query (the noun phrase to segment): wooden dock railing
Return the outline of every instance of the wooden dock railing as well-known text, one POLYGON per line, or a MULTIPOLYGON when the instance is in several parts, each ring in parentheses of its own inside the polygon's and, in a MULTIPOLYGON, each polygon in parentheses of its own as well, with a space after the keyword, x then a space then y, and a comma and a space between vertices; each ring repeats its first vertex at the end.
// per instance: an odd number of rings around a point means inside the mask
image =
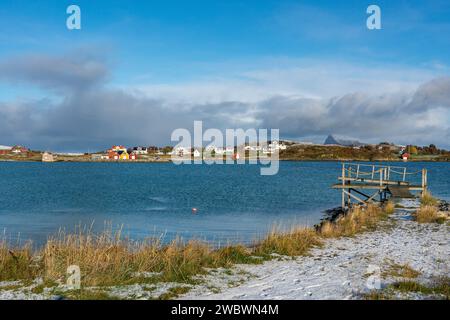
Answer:
POLYGON ((388 196, 405 198, 406 197, 413 197, 410 191, 417 191, 424 192, 427 187, 427 170, 425 169, 409 173, 406 167, 353 163, 343 163, 341 176, 339 177, 340 183, 333 185, 333 188, 342 189, 342 207, 348 207, 352 205, 352 200, 362 204, 366 204, 373 201, 383 201, 387 200, 388 196), (421 185, 414 185, 412 179, 421 174, 421 185), (377 190, 372 194, 367 194, 361 190, 371 190, 377 190))

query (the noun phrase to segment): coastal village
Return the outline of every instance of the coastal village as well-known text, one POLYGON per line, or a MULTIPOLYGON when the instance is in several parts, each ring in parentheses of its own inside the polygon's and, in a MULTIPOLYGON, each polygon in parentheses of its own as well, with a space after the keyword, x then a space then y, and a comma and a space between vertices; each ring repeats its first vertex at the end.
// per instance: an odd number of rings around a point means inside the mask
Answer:
POLYGON ((270 141, 266 144, 248 143, 237 147, 209 145, 203 148, 194 148, 166 146, 162 147, 154 146, 139 146, 127 147, 123 145, 115 145, 105 151, 81 153, 67 153, 44 151, 36 151, 21 145, 9 146, 0 145, 0 161, 31 161, 54 162, 72 161, 97 162, 168 162, 174 156, 181 158, 199 158, 204 159, 215 157, 231 158, 235 160, 242 159, 247 159, 251 157, 266 158, 277 152, 280 160, 342 160, 346 161, 353 160, 382 161, 406 161, 410 160, 423 161, 450 161, 450 151, 438 148, 432 144, 426 146, 402 145, 386 142, 375 144, 363 143, 356 140, 344 140, 329 134, 322 145, 310 142, 286 140, 270 141))

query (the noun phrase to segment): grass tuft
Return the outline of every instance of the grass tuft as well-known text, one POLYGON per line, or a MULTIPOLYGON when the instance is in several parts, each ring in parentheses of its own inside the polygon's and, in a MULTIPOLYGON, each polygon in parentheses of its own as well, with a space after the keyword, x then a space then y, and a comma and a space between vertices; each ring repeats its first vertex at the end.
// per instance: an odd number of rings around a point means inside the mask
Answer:
POLYGON ((450 296, 450 277, 438 277, 433 279, 430 283, 426 284, 422 284, 418 282, 411 280, 406 280, 395 282, 391 284, 387 287, 381 291, 375 290, 370 292, 363 297, 370 300, 390 300, 394 298, 399 298, 398 293, 408 294, 409 293, 417 293, 434 298, 449 300, 450 296))
POLYGON ((439 201, 438 199, 432 196, 432 194, 428 191, 424 191, 421 196, 420 201, 422 206, 434 206, 438 205, 439 201))
POLYGON ((84 288, 77 290, 72 290, 59 293, 59 295, 62 299, 67 300, 118 300, 118 298, 107 293, 107 292, 100 290, 94 290, 82 289, 84 288))
POLYGON ((383 273, 383 277, 389 276, 394 277, 398 277, 412 279, 417 278, 420 274, 420 272, 414 269, 407 264, 402 265, 398 264, 391 264, 383 273))
POLYGON ((392 201, 388 201, 384 206, 384 212, 386 215, 390 215, 394 213, 396 208, 396 206, 392 201))
POLYGON ((319 231, 320 235, 326 238, 332 238, 346 236, 352 236, 360 232, 370 230, 374 230, 378 222, 386 218, 393 210, 390 204, 388 208, 382 208, 373 204, 369 204, 367 207, 359 206, 354 207, 344 216, 339 219, 335 222, 325 222, 321 227, 319 231))
POLYGON ((6 241, 2 240, 0 243, 0 281, 19 280, 32 280, 38 275, 40 266, 35 264, 32 250, 31 243, 28 243, 23 246, 19 248, 10 248, 6 241))
POLYGON ((318 235, 313 229, 300 227, 285 233, 281 232, 276 229, 272 230, 265 239, 258 243, 255 247, 255 255, 267 256, 274 253, 289 256, 298 256, 307 254, 312 247, 321 245, 321 241, 318 235))
POLYGON ((169 291, 159 296, 159 299, 162 300, 167 300, 176 298, 180 295, 187 293, 190 289, 189 287, 183 287, 179 286, 177 287, 173 287, 168 290, 169 291))
POLYGON ((414 215, 417 222, 422 223, 444 223, 446 220, 446 218, 440 215, 437 207, 429 205, 424 205, 419 208, 414 215))
POLYGON ((430 285, 424 285, 414 281, 401 281, 393 283, 390 287, 395 290, 402 292, 416 292, 421 293, 425 295, 440 295, 445 296, 445 300, 450 298, 450 278, 446 277, 441 277, 433 280, 430 285))

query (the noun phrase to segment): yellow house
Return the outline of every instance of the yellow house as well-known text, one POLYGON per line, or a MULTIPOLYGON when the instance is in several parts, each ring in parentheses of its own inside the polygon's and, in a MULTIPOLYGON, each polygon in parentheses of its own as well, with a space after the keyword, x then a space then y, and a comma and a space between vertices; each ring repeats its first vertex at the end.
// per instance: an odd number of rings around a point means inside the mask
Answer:
POLYGON ((122 152, 119 156, 119 160, 129 160, 129 154, 125 151, 126 152, 122 152))

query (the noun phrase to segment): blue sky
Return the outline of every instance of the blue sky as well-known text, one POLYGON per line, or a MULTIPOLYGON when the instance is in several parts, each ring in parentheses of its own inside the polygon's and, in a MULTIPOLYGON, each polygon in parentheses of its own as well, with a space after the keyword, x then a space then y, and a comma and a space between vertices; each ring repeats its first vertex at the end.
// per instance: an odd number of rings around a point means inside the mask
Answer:
MULTIPOLYGON (((276 96, 328 99, 358 92, 374 95, 410 93, 428 81, 448 76, 450 63, 450 3, 446 1, 225 1, 194 1, 46 0, 40 1, 2 0, 0 8, 0 64, 9 65, 10 61, 35 56, 70 60, 82 54, 84 63, 90 59, 103 65, 106 71, 102 87, 142 94, 148 99, 164 100, 166 104, 182 103, 191 107, 197 104, 233 102, 238 103, 258 103, 276 96), (82 14, 82 30, 70 31, 66 29, 66 7, 71 4, 79 4, 82 14), (366 7, 371 4, 379 4, 382 14, 382 30, 369 31, 366 27, 366 7)), ((68 94, 55 91, 36 80, 36 75, 19 77, 13 74, 0 80, 0 101, 5 104, 35 103, 38 112, 43 100, 47 99, 55 104, 68 99, 68 94)), ((297 132, 292 131, 288 136, 309 137, 321 136, 324 132, 297 132)), ((268 122, 247 113, 246 117, 258 124, 268 122)), ((356 129, 341 134, 356 137, 362 135, 356 129)), ((398 136, 398 141, 407 142, 404 137, 398 136)), ((428 138, 420 142, 425 143, 432 139, 428 138)), ((45 138, 38 146, 45 145, 45 138)), ((158 142, 168 138, 161 137, 158 142)))
POLYGON ((26 52, 52 53, 69 51, 74 48, 90 45, 112 53, 109 58, 116 66, 116 81, 122 82, 145 76, 154 81, 176 81, 182 78, 199 77, 212 72, 208 65, 239 61, 246 63, 270 57, 309 58, 327 58, 349 60, 362 63, 395 63, 420 65, 435 64, 450 65, 450 37, 443 36, 450 27, 450 3, 446 1, 229 1, 119 1, 82 1, 48 0, 44 1, 2 0, 0 29, 5 31, 1 37, 1 57, 26 52), (82 31, 68 31, 65 26, 66 8, 71 3, 79 5, 82 11, 82 31), (377 3, 382 10, 382 31, 368 31, 365 25, 367 5, 377 3))

